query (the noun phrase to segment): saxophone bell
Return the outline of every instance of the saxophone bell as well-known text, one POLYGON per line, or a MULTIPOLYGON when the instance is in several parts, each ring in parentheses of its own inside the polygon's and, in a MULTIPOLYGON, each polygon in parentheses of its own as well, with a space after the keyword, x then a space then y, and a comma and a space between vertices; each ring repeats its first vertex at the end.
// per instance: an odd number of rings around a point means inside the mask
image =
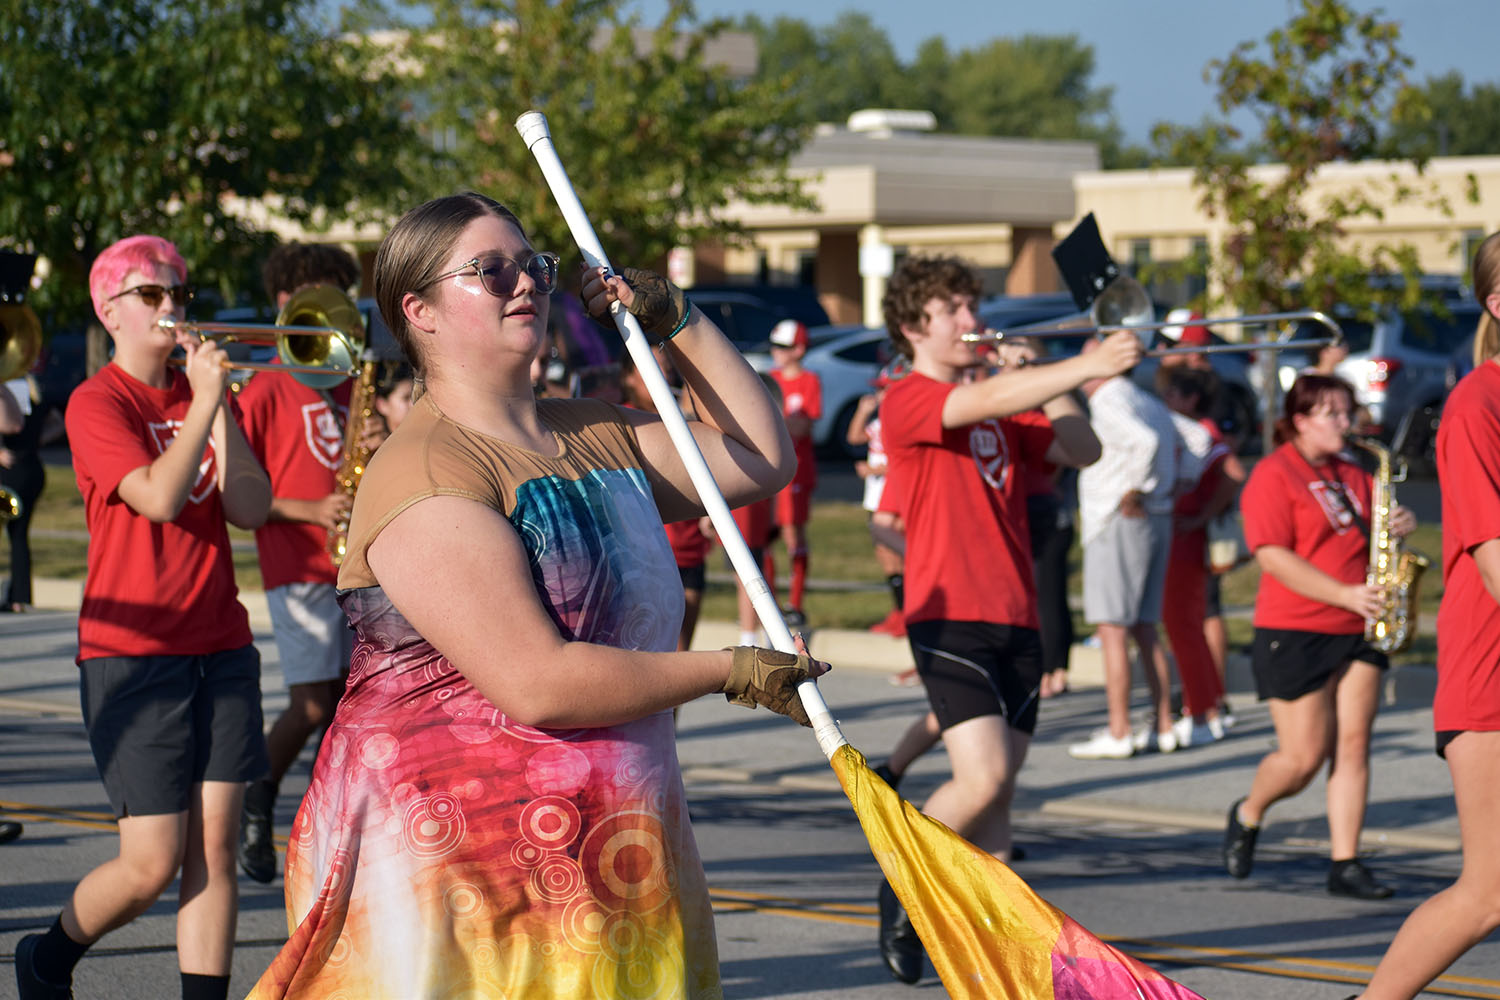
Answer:
POLYGON ((1399 476, 1393 476, 1392 450, 1379 442, 1366 438, 1351 438, 1351 443, 1373 454, 1377 461, 1377 468, 1372 477, 1370 524, 1370 552, 1366 581, 1369 586, 1381 588, 1383 595, 1382 614, 1366 622, 1365 640, 1385 654, 1409 649, 1416 636, 1418 615, 1418 589, 1421 575, 1431 564, 1427 556, 1406 547, 1405 542, 1392 531, 1391 520, 1396 505, 1393 484, 1405 480, 1405 462, 1399 476))

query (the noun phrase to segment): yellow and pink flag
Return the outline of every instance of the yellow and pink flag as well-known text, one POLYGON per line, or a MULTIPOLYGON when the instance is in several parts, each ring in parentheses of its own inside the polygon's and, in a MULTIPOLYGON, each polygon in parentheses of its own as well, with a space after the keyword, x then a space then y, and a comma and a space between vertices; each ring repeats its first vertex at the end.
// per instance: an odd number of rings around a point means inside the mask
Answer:
POLYGON ((860 822, 877 862, 906 910, 944 986, 955 1000, 987 1000, 998 997, 1029 1000, 1203 1000, 1199 995, 1110 946, 1036 894, 1010 867, 920 812, 871 771, 860 752, 846 743, 831 755, 832 764, 860 822))

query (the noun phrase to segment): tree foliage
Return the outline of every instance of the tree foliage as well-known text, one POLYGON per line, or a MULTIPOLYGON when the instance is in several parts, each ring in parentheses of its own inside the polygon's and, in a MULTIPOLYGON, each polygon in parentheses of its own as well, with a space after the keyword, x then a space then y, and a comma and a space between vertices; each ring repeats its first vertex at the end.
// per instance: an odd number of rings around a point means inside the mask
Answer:
MULTIPOLYGON (((940 131, 968 135, 1099 141, 1107 166, 1124 154, 1120 130, 1111 111, 1113 88, 1093 86, 1094 50, 1075 35, 998 38, 952 52, 939 35, 923 40, 910 63, 903 64, 884 32, 863 13, 848 12, 826 27, 816 28, 797 18, 779 17, 768 24, 751 15, 740 23, 760 41, 763 78, 784 80, 796 96, 799 118, 814 121, 842 123, 855 110, 874 107, 930 110, 936 117, 940 131)), ((1139 161, 1139 149, 1129 153, 1139 161)))
POLYGON ((995 39, 957 53, 949 65, 942 89, 945 103, 942 118, 958 133, 1050 139, 1118 139, 1119 128, 1109 120, 1113 88, 1091 86, 1096 60, 1091 46, 1081 43, 1077 37, 1025 35, 1017 39, 995 39))
POLYGON ((1382 145, 1384 154, 1396 158, 1420 158, 1433 156, 1492 155, 1500 150, 1500 85, 1486 82, 1466 86, 1461 73, 1454 71, 1437 77, 1430 77, 1417 90, 1431 112, 1414 120, 1391 123, 1382 145))
POLYGON ((1404 76, 1412 61, 1399 48, 1399 26, 1374 14, 1357 14, 1340 0, 1302 0, 1287 24, 1270 32, 1264 43, 1242 42, 1227 58, 1210 62, 1204 76, 1217 87, 1217 106, 1222 115, 1253 119, 1258 131, 1248 138, 1230 120, 1208 120, 1196 127, 1158 126, 1154 138, 1176 161, 1192 164, 1204 211, 1227 222, 1230 234, 1213 252, 1213 273, 1230 305, 1247 312, 1344 305, 1366 312, 1378 301, 1399 296, 1409 306, 1419 297, 1417 251, 1406 243, 1367 243, 1356 247, 1343 239, 1354 219, 1381 219, 1389 208, 1419 198, 1436 200, 1429 185, 1401 180, 1393 169, 1390 179, 1314 199, 1309 190, 1316 173, 1326 164, 1362 160, 1379 154, 1382 124, 1421 122, 1429 111, 1404 76), (1371 274, 1399 274, 1409 279, 1403 282, 1370 282, 1371 274), (1255 170, 1258 159, 1280 164, 1280 168, 1255 170))
POLYGON ((490 195, 517 212, 534 244, 567 253, 574 245, 534 160, 512 125, 528 109, 547 114, 554 144, 609 255, 618 264, 656 265, 675 245, 736 238, 741 226, 725 218, 724 208, 734 201, 806 203, 799 184, 787 174, 787 159, 807 134, 791 113, 791 99, 771 81, 738 82, 706 56, 706 45, 728 26, 723 22, 694 25, 688 3, 674 2, 660 24, 648 29, 620 15, 613 0, 432 0, 385 9, 384 16, 418 28, 401 31, 385 55, 398 65, 420 68, 406 80, 435 156, 419 158, 410 168, 418 188, 432 195, 473 188, 490 195))
POLYGON ((779 16, 767 24, 754 14, 744 17, 738 26, 756 36, 759 53, 759 79, 780 83, 794 99, 794 114, 804 122, 843 122, 852 111, 864 108, 920 108, 920 81, 913 81, 903 67, 886 33, 865 13, 845 11, 832 24, 819 28, 797 18, 779 16), (915 94, 911 84, 918 83, 915 94))
POLYGON ((0 45, 6 69, 0 76, 0 243, 44 255, 53 271, 33 300, 62 323, 88 316, 87 271, 97 253, 119 237, 152 232, 177 242, 199 285, 259 288, 252 277, 270 237, 253 221, 234 215, 232 197, 273 199, 280 215, 313 226, 364 212, 373 197, 399 182, 394 152, 407 134, 389 73, 359 61, 352 45, 331 36, 309 0, 93 0, 84 4, 47 0, 5 0, 0 5, 0 45))

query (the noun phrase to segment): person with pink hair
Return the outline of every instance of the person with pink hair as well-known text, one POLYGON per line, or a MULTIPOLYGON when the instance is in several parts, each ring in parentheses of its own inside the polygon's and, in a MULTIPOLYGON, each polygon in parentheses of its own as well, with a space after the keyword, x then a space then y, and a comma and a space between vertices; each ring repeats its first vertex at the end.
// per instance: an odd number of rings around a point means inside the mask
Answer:
POLYGON ((180 874, 177 944, 184 1000, 221 1000, 227 995, 237 916, 236 843, 244 784, 268 769, 260 703, 260 663, 245 610, 238 600, 226 523, 253 530, 267 518, 270 484, 245 443, 227 387, 226 353, 215 343, 191 340, 161 323, 182 317, 189 298, 186 264, 170 241, 144 234, 119 241, 100 254, 90 273, 90 291, 98 318, 114 342, 114 359, 73 393, 65 417, 90 538, 87 576, 79 616, 78 660, 84 721, 98 768, 119 825, 119 855, 86 874, 47 933, 23 936, 16 948, 15 971, 21 1000, 70 997, 73 968, 92 943, 143 913, 180 874), (179 344, 187 354, 183 369, 168 367, 168 357, 179 344))

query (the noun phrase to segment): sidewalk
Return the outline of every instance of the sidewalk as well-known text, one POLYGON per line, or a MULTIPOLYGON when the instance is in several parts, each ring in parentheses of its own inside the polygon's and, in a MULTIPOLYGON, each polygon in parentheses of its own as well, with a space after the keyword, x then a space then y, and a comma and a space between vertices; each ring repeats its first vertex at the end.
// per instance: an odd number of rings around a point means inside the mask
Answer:
MULTIPOLYGON (((1043 702, 1036 736, 1022 772, 1016 810, 1044 823, 1080 820, 1199 830, 1221 830, 1229 803, 1247 792, 1257 763, 1275 744, 1266 706, 1256 702, 1245 656, 1234 657, 1229 673, 1229 698, 1239 720, 1225 741, 1166 754, 1151 753, 1120 761, 1079 761, 1067 755, 1067 745, 1086 739, 1105 719, 1099 651, 1079 644, 1072 653, 1071 694, 1043 702)), ((1458 851, 1458 829, 1448 769, 1434 753, 1430 708, 1435 672, 1430 666, 1393 669, 1374 737, 1365 845, 1369 850, 1458 851)), ((835 673, 819 685, 850 740, 874 760, 883 756, 927 705, 919 687, 892 687, 888 678, 912 664, 907 642, 864 631, 825 629, 808 632, 813 653, 834 665, 835 673)), ((56 702, 57 713, 77 717, 76 682, 71 679, 71 621, 54 615, 0 616, 0 664, 0 704, 35 712, 56 702), (33 633, 43 617, 51 627, 33 633)), ((752 769, 743 765, 751 756, 724 761, 717 750, 701 761, 693 744, 680 748, 689 784, 699 771, 718 780, 779 783, 791 787, 809 781, 837 786, 831 773, 810 764, 800 740, 784 747, 757 746, 752 769)), ((1327 842, 1322 776, 1300 795, 1275 807, 1262 839, 1266 845, 1304 846, 1327 842)), ((263 592, 241 593, 266 664, 268 699, 281 685, 263 592)), ((919 803, 948 773, 940 748, 914 765, 902 792, 919 803)), ((81 593, 80 582, 38 579, 33 586, 39 610, 76 611, 81 593)), ((695 648, 723 648, 739 641, 735 624, 711 621, 698 625, 695 648)), ((1145 704, 1139 691, 1133 704, 1145 704)))

